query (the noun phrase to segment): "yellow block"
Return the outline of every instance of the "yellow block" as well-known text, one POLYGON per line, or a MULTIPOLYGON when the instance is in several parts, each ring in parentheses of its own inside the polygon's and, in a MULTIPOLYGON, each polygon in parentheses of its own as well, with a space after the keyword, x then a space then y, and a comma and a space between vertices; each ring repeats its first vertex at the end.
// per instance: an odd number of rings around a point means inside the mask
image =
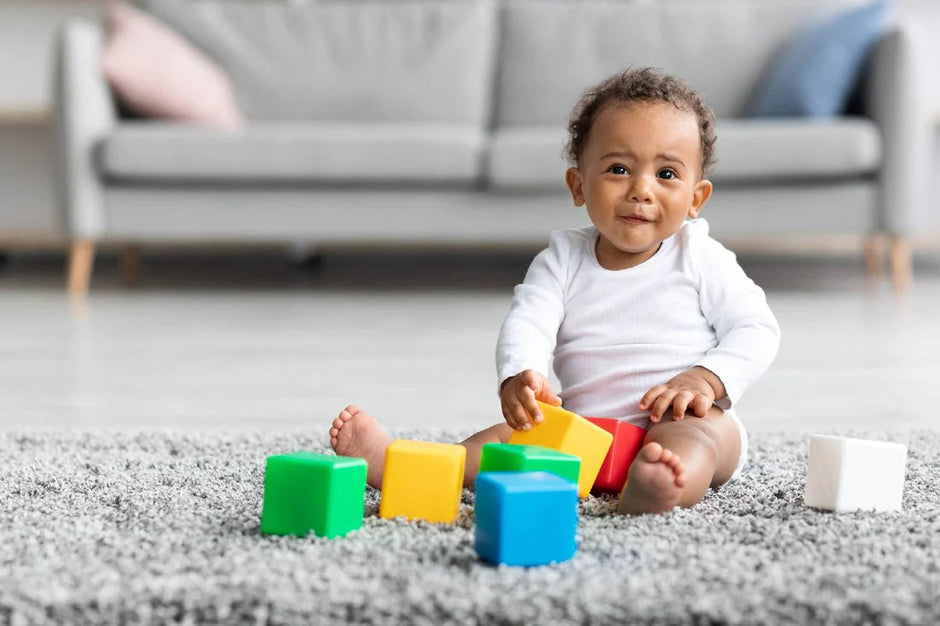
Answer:
POLYGON ((379 513, 384 519, 405 516, 411 520, 422 519, 433 522, 453 522, 458 513, 466 460, 466 448, 460 445, 398 439, 388 446, 385 457, 381 499, 379 513))
POLYGON ((581 466, 578 483, 580 497, 586 497, 591 489, 613 440, 612 434, 578 415, 564 409, 539 402, 539 407, 544 419, 541 424, 533 424, 531 429, 527 431, 514 430, 508 442, 512 444, 540 445, 579 457, 581 461, 581 466))

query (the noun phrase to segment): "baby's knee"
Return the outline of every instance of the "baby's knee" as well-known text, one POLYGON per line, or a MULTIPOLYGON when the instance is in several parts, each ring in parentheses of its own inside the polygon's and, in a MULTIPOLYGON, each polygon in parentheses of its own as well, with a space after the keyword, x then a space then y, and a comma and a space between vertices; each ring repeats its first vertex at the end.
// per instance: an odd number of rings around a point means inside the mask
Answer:
POLYGON ((670 442, 678 439, 693 443, 712 459, 716 458, 719 452, 721 437, 716 427, 706 419, 691 416, 687 416, 683 419, 678 421, 671 420, 655 423, 648 430, 643 443, 655 442, 659 443, 669 450, 676 446, 670 442))

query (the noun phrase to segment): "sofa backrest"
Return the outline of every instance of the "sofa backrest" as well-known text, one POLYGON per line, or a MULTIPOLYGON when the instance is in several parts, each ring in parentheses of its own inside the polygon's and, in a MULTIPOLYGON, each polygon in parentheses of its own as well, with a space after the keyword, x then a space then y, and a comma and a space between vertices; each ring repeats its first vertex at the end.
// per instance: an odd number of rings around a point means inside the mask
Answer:
POLYGON ((497 29, 497 5, 491 0, 449 0, 443 3, 424 0, 397 0, 393 2, 286 2, 275 0, 139 0, 142 7, 202 49, 227 71, 242 113, 250 120, 281 120, 431 122, 484 126, 491 118, 492 96, 497 29))
POLYGON ((495 124, 501 126, 564 125, 576 101, 587 87, 627 67, 656 66, 683 78, 703 93, 718 117, 739 117, 746 108, 748 100, 780 47, 805 24, 836 10, 861 3, 857 0, 633 0, 507 0, 503 9, 495 124))

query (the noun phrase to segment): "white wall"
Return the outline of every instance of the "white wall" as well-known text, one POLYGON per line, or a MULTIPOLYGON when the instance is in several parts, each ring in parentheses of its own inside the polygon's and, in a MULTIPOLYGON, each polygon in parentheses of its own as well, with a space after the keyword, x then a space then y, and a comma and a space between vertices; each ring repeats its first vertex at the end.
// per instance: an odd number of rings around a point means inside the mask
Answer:
POLYGON ((51 82, 50 66, 52 37, 60 22, 70 16, 94 16, 102 3, 91 0, 0 0, 0 39, 3 43, 3 53, 0 57, 0 111, 41 109, 48 107, 51 82))
POLYGON ((928 65, 924 79, 934 114, 935 122, 933 166, 931 173, 928 213, 928 228, 925 234, 932 241, 940 237, 940 0, 900 0, 899 5, 899 15, 909 26, 917 36, 928 65))
POLYGON ((48 120, 50 107, 52 38, 59 24, 70 16, 94 17, 98 12, 100 3, 92 0, 0 0, 0 40, 3 52, 0 56, 0 240, 19 239, 46 239, 58 233, 59 229, 53 205, 50 132, 48 120))

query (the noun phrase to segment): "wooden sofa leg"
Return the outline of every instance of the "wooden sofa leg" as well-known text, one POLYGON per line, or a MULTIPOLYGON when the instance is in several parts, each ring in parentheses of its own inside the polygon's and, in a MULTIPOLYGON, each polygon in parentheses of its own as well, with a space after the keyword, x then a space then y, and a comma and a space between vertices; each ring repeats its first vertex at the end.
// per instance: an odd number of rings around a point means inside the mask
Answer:
POLYGON ((126 244, 122 249, 120 264, 120 271, 122 283, 126 286, 132 286, 136 285, 139 277, 140 269, 140 261, 141 247, 136 244, 126 244))
POLYGON ((913 263, 911 242, 906 238, 896 236, 891 238, 890 247, 890 265, 893 285, 895 290, 900 293, 907 292, 911 286, 913 270, 913 263))
POLYGON ((874 234, 869 237, 865 243, 865 264, 866 274, 869 279, 879 279, 884 275, 885 255, 885 239, 883 235, 879 234, 874 234))
POLYGON ((89 240, 77 240, 72 243, 68 265, 67 288, 70 296, 85 296, 88 292, 93 268, 95 252, 94 242, 89 240))

